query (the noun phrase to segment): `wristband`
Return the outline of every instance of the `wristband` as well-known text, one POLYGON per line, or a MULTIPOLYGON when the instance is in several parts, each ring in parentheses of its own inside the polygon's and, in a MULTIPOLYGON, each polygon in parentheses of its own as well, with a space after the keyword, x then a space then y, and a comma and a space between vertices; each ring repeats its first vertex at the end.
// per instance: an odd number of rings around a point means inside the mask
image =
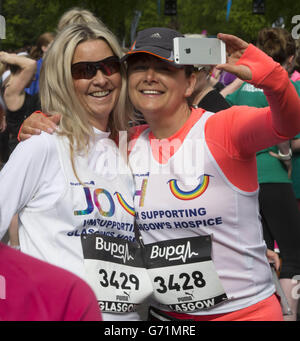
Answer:
POLYGON ((41 114, 45 117, 48 117, 46 114, 39 110, 33 112, 37 114, 41 114))
POLYGON ((292 155, 292 151, 290 147, 289 149, 289 153, 287 154, 282 154, 279 149, 278 154, 280 160, 285 161, 291 160, 292 155))
POLYGON ((20 134, 23 126, 23 123, 22 123, 18 132, 17 139, 20 143, 21 142, 20 138, 20 134))

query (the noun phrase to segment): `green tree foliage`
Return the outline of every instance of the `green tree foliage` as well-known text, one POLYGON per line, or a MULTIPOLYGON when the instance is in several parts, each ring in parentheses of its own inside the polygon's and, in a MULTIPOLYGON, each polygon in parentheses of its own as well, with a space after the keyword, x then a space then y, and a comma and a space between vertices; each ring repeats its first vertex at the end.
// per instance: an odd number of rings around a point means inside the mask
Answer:
POLYGON ((89 9, 96 15, 118 36, 119 40, 128 46, 131 42, 131 26, 136 11, 140 11, 141 15, 138 26, 138 30, 152 26, 162 26, 175 28, 184 33, 200 33, 205 29, 209 35, 215 35, 219 32, 235 34, 249 41, 255 40, 257 33, 261 28, 271 26, 280 15, 284 18, 286 28, 291 31, 293 26, 292 17, 300 13, 300 2, 293 0, 278 1, 270 0, 265 0, 265 15, 253 15, 252 10, 252 0, 232 0, 232 5, 228 22, 226 18, 227 0, 177 0, 177 16, 164 16, 164 0, 57 0, 0 0, 3 15, 6 19, 6 39, 1 42, 1 49, 17 49, 29 44, 34 45, 39 35, 47 31, 55 31, 60 16, 68 9, 76 6, 89 9))
POLYGON ((6 39, 2 41, 2 48, 10 49, 11 48, 16 49, 26 45, 33 45, 40 34, 47 31, 53 31, 54 25, 54 21, 57 15, 59 6, 57 1, 47 1, 27 0, 23 1, 17 0, 2 0, 2 11, 6 21, 6 39))

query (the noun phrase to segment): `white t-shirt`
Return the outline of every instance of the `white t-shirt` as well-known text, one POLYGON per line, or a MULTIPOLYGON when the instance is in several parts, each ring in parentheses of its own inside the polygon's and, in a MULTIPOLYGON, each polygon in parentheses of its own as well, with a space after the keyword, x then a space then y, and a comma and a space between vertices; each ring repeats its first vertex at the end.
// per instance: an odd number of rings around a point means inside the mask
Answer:
MULTIPOLYGON (((134 211, 132 212, 134 188, 132 176, 126 164, 123 160, 116 145, 109 137, 109 133, 95 130, 95 139, 87 157, 77 155, 75 161, 75 168, 80 182, 76 177, 71 165, 68 140, 55 134, 51 135, 43 133, 19 144, 0 174, 0 186, 2 193, 0 199, 0 238, 4 235, 14 214, 19 212, 19 234, 21 250, 30 255, 66 269, 85 279, 85 273, 81 241, 81 234, 99 233, 128 240, 134 240, 134 211), (122 201, 118 201, 118 195, 122 197, 122 201)), ((124 315, 103 313, 103 319, 110 320, 137 319, 137 313, 132 313, 124 315)))

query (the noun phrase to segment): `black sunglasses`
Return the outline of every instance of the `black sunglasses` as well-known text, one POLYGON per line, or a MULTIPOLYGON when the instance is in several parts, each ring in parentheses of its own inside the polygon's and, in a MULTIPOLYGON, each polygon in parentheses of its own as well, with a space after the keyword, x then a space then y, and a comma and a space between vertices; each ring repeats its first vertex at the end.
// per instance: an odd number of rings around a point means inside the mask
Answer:
POLYGON ((112 56, 96 62, 82 62, 76 63, 71 65, 71 72, 73 79, 90 79, 94 77, 97 73, 97 70, 101 70, 102 73, 106 76, 110 76, 115 73, 120 71, 120 62, 119 58, 115 56, 112 56))

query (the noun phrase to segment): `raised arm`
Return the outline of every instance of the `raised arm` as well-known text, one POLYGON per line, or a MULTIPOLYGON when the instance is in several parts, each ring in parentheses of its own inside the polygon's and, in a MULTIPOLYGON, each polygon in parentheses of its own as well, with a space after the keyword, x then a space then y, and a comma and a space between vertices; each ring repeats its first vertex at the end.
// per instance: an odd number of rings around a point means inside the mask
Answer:
POLYGON ((10 65, 12 71, 10 76, 7 82, 4 86, 5 87, 4 94, 4 100, 6 105, 9 110, 14 111, 18 110, 23 105, 25 96, 25 89, 30 83, 33 78, 36 71, 36 61, 30 58, 20 55, 7 53, 5 52, 0 52, 0 62, 10 65))
MULTIPOLYGON (((216 66, 219 68, 230 72, 236 75, 240 78, 264 90, 270 107, 262 108, 258 108, 242 106, 234 106, 215 118, 211 118, 211 132, 216 137, 216 126, 223 128, 217 128, 218 133, 216 138, 222 146, 226 142, 226 148, 230 155, 234 157, 245 157, 253 155, 258 151, 267 147, 280 143, 293 137, 300 131, 300 99, 293 85, 289 80, 287 72, 277 63, 271 58, 251 44, 244 49, 230 49, 231 53, 227 64, 216 66), (232 145, 227 141, 231 138, 232 145)), ((224 35, 225 37, 227 46, 231 46, 231 40, 237 45, 237 40, 232 39, 232 36, 224 35)))

